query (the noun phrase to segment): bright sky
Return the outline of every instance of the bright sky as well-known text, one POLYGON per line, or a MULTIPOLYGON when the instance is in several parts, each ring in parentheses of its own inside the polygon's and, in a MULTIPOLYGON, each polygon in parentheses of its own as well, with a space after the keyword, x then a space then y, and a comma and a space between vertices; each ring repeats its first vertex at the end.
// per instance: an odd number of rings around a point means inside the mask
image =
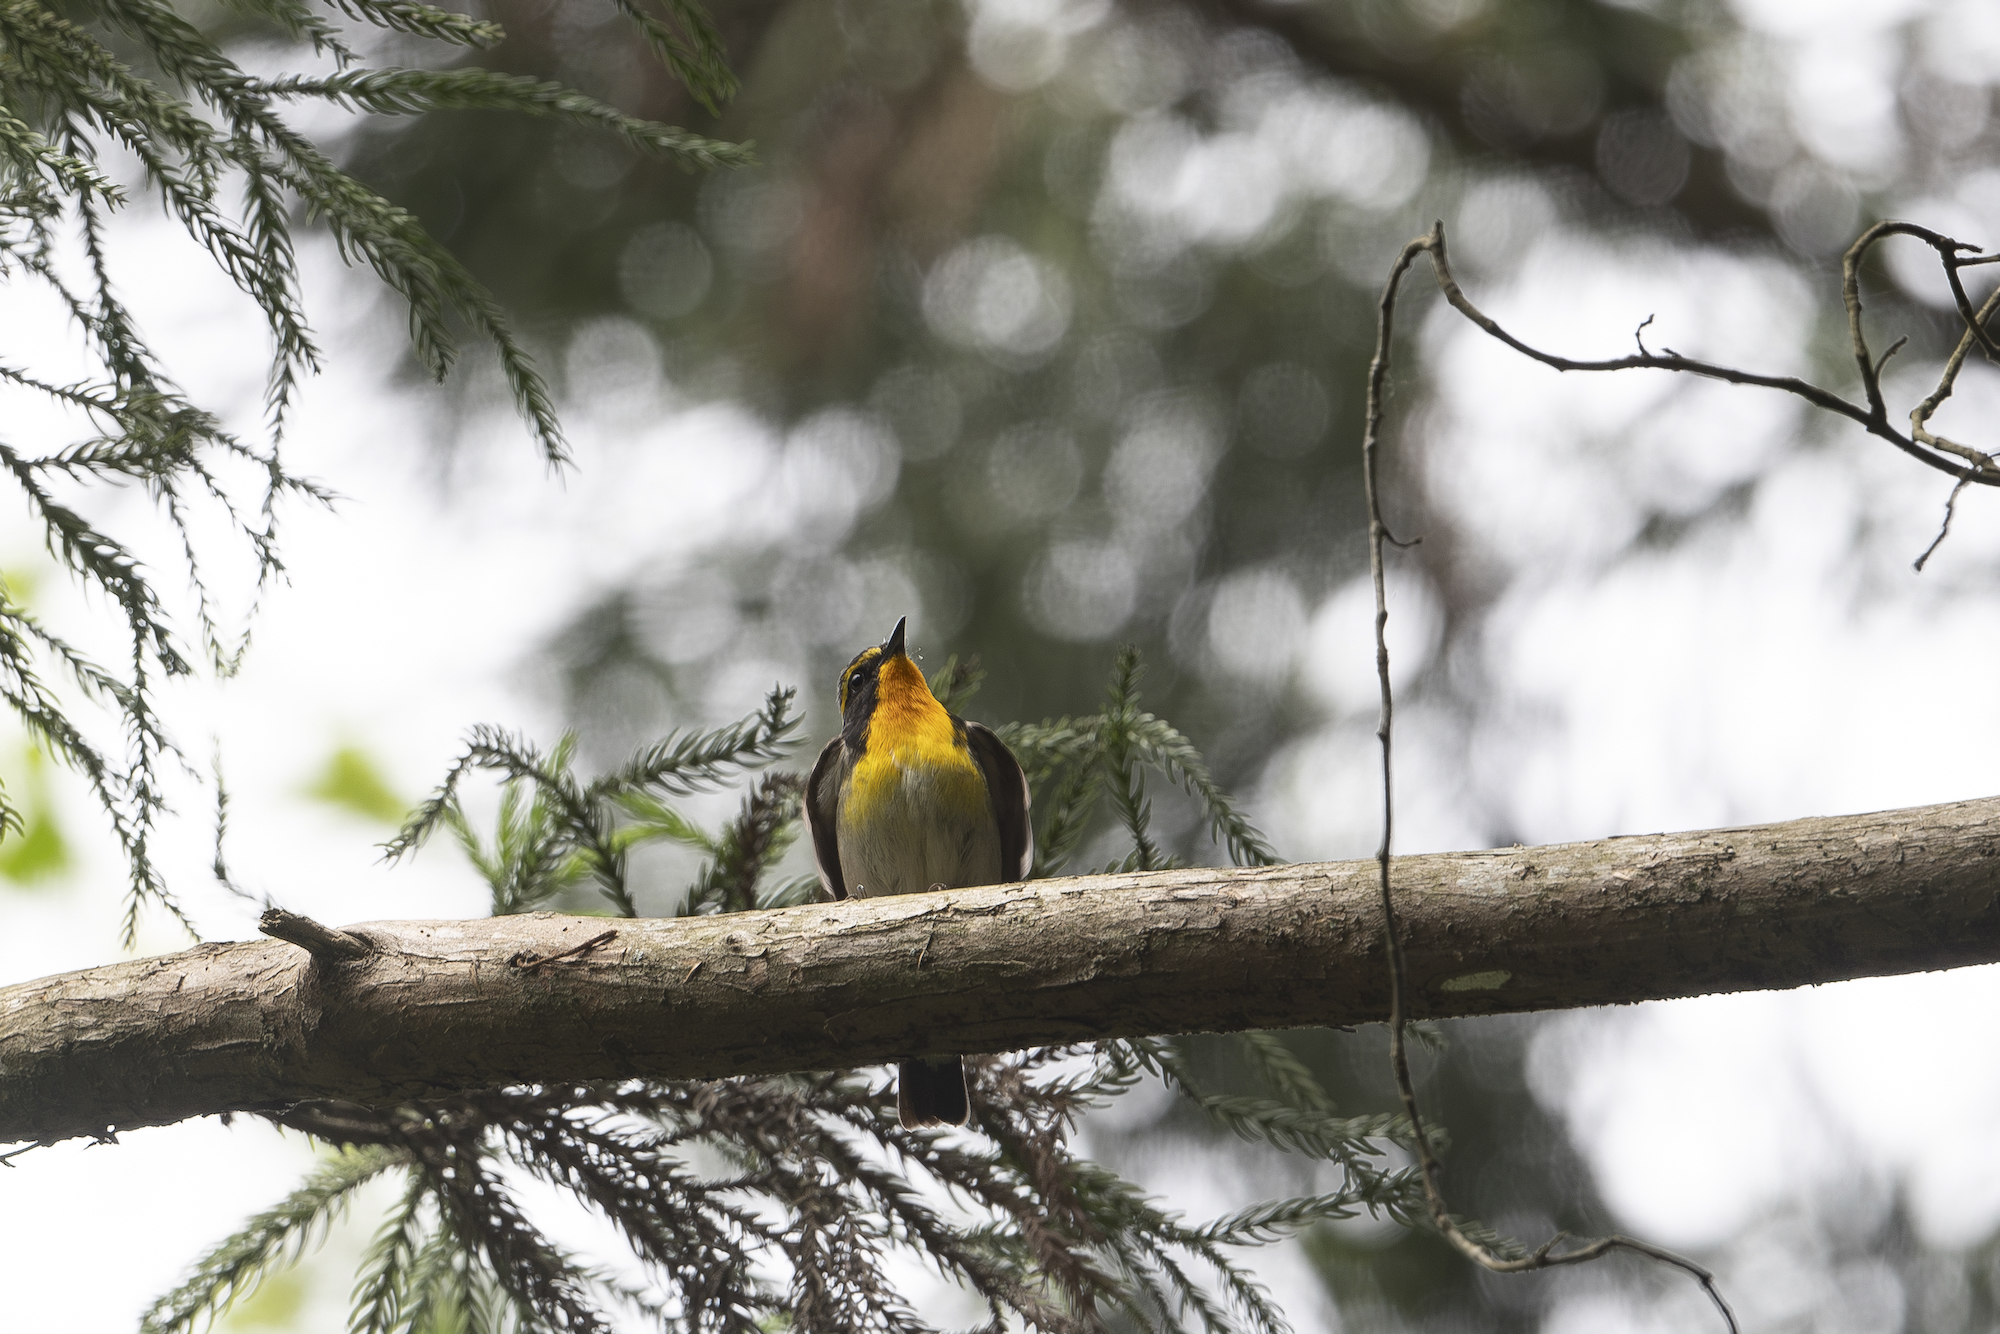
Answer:
MULTIPOLYGON (((1590 380, 1529 368, 1447 315, 1432 314, 1423 335, 1445 391, 1428 416, 1436 494, 1512 582, 1487 658, 1505 705, 1469 740, 1418 707, 1402 715, 1400 850, 1464 846, 1467 766, 1525 841, 1544 841, 1884 808, 1992 793, 2000 784, 2000 719, 1962 702, 2000 650, 2000 504, 1974 493, 1928 573, 1908 569, 1935 532, 1948 484, 1853 430, 1813 428, 1813 448, 1790 446, 1805 419, 1790 403, 1757 392, 1625 377, 1590 380), (1615 559, 1643 505, 1677 497, 1688 513, 1751 476, 1763 477, 1748 514, 1664 554, 1615 559), (1605 444, 1638 423, 1638 442, 1615 455, 1605 444)), ((386 870, 372 848, 386 833, 302 794, 337 746, 358 745, 407 797, 433 784, 474 722, 499 722, 547 737, 558 724, 519 672, 586 589, 724 542, 719 514, 780 526, 803 513, 837 535, 880 478, 829 493, 810 485, 817 448, 725 405, 659 409, 651 382, 567 411, 580 466, 552 481, 511 415, 480 420, 446 477, 428 443, 439 399, 388 384, 397 321, 361 307, 322 246, 307 249, 318 326, 336 355, 293 419, 291 461, 349 497, 332 516, 293 507, 284 540, 292 581, 267 597, 244 675, 177 700, 179 736, 198 763, 219 741, 233 795, 231 854, 240 881, 328 922, 479 913, 482 888, 446 847, 386 870)), ((1946 1245, 1983 1235, 2000 1215, 2000 1166, 1964 1147, 2000 1139, 2000 1075, 1978 1058, 2000 1038, 2000 970, 1977 970, 1571 1016, 1550 1029, 1535 1057, 1536 1091, 1571 1117, 1611 1199, 1640 1233, 1677 1247, 1716 1243, 1762 1211, 1807 1201, 1833 1175, 1906 1181, 1926 1236, 1946 1245)), ((202 1123, 29 1154, 0 1177, 0 1252, 10 1256, 9 1323, 24 1328, 125 1328, 200 1249, 288 1188, 309 1151, 259 1125, 202 1123)), ((1521 335, 1572 354, 1622 348, 1646 314, 1653 344, 1790 371, 1806 311, 1794 278, 1768 266, 1615 247, 1549 230, 1510 282, 1472 295, 1521 335)), ((1273 761, 1257 802, 1282 851, 1296 857, 1365 855, 1372 847, 1372 683, 1365 602, 1358 587, 1288 613, 1325 726, 1273 761)), ((255 419, 261 336, 255 317, 170 226, 139 212, 121 226, 125 284, 196 397, 255 419)), ((1 899, 0 982, 117 958, 116 864, 91 850, 70 881, 1 899)), ((205 887, 209 821, 195 801, 170 836, 172 869, 212 939, 250 936, 254 910, 205 887)), ((310 1274, 314 1329, 338 1330, 363 1221, 310 1274)), ((1641 1310, 1593 1288, 1557 1319, 1558 1329, 1648 1329, 1683 1306, 1641 1310)), ((1767 1282, 1747 1256, 1730 1296, 1755 1321, 1807 1312, 1821 1297, 1767 1282)), ((1405 577, 1393 584, 1393 650, 1412 663, 1428 650, 1428 589, 1405 577)), ((749 663, 710 702, 717 720, 749 708, 776 669, 749 663)), ((1156 1184, 1193 1211, 1229 1203, 1228 1185, 1191 1172, 1156 1184)), ((1974 368, 1957 422, 1995 421, 2000 378, 1974 368)), ((1277 1248, 1271 1275, 1306 1325, 1311 1280, 1277 1248)), ((60 323, 10 313, 5 349, 60 342, 60 323)), ((643 332, 614 322, 590 332, 597 349, 645 351, 643 332)), ((47 565, 17 529, 0 552, 9 571, 47 565)), ((59 618, 81 608, 49 577, 39 604, 59 618)), ((95 831, 94 814, 63 788, 70 831, 95 831)), ((174 933, 152 924, 144 948, 178 948, 174 933)), ((1803 71, 1790 97, 1823 96, 1803 71)))

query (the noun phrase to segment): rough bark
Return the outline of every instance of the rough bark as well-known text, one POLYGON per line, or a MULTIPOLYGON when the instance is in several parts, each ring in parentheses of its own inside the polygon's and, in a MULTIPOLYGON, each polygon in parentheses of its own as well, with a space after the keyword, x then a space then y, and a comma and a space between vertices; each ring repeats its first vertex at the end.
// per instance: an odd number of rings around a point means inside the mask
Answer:
MULTIPOLYGON (((1373 1022, 1387 1015, 1388 998, 1373 861, 1078 878, 714 917, 628 920, 537 915, 468 921, 371 923, 317 936, 281 919, 271 924, 309 947, 272 940, 216 945, 0 988, 0 1141, 66 1138, 232 1110, 276 1110, 313 1098, 374 1104, 514 1083, 635 1077, 707 1077, 867 1064, 918 1054, 990 1051, 1111 1036, 1373 1022)), ((1953 967, 2000 959, 2000 798, 1738 829, 1400 858, 1395 865, 1414 1015, 1470 1015, 1619 1003, 1953 967)))

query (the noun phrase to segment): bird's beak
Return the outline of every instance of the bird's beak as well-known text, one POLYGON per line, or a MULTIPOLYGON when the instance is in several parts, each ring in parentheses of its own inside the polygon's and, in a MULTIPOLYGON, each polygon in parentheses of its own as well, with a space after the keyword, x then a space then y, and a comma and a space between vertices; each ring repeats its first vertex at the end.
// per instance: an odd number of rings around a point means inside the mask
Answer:
POLYGON ((905 634, 907 617, 900 618, 883 647, 884 656, 906 656, 905 643, 905 634))

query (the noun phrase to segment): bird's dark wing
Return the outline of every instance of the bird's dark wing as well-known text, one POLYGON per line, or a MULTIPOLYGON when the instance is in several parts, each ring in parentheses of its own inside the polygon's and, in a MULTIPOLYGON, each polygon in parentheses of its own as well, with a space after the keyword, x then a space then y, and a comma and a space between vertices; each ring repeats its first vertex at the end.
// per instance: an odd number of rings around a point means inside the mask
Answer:
POLYGON ((811 833, 814 857, 822 885, 833 900, 848 898, 841 871, 837 834, 837 814, 840 780, 842 738, 837 734, 821 752, 808 781, 804 804, 806 818, 811 833))
POLYGON ((975 722, 964 723, 968 748, 983 774, 1000 833, 1003 873, 1011 880, 1027 879, 1034 861, 1034 845, 1030 809, 1031 799, 1025 774, 1013 753, 989 728, 975 722))

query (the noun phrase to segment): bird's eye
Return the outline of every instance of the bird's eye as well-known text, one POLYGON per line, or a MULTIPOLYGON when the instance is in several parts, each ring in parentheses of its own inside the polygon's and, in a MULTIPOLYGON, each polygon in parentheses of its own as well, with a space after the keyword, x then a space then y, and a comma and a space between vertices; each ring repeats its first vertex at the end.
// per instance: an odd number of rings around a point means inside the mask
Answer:
POLYGON ((840 694, 843 707, 854 692, 874 676, 880 665, 879 655, 871 654, 869 656, 851 663, 842 676, 840 694))

